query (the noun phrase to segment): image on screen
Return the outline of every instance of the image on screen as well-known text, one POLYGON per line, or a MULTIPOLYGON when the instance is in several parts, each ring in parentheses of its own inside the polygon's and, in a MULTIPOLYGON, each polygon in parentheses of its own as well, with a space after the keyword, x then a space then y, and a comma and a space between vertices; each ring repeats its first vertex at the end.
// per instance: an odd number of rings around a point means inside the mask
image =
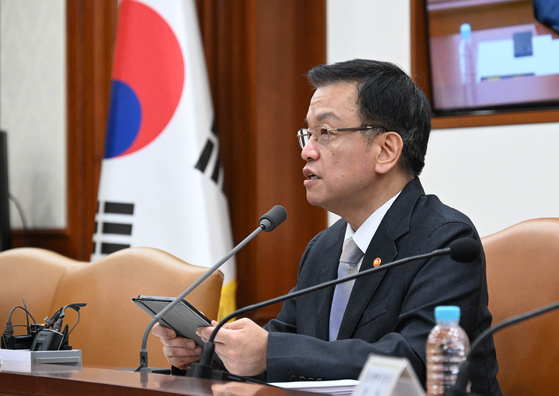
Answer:
POLYGON ((549 5, 558 0, 426 0, 429 55, 433 111, 439 115, 559 107, 559 20, 558 6, 549 5))

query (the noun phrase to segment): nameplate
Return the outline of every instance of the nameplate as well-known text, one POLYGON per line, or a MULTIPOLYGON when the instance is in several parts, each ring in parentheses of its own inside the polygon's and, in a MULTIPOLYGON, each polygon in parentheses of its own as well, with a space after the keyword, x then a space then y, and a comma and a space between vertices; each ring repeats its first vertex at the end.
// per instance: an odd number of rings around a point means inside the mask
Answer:
POLYGON ((65 365, 81 367, 82 363, 82 350, 39 351, 22 350, 0 349, 0 358, 5 362, 12 362, 24 365, 29 368, 36 364, 50 364, 65 365))
POLYGON ((423 396, 425 393, 419 381, 408 360, 404 358, 399 358, 376 355, 371 355, 359 376, 359 384, 353 393, 354 396, 423 396))

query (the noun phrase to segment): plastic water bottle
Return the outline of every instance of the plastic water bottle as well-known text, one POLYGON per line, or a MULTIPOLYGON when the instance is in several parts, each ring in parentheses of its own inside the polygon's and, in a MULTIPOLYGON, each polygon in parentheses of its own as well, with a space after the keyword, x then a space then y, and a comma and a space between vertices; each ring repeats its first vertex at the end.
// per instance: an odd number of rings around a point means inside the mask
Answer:
POLYGON ((455 384, 456 378, 461 364, 465 359, 470 349, 470 345, 468 337, 464 330, 459 326, 460 312, 460 308, 456 306, 439 306, 435 308, 435 317, 437 324, 432 330, 428 336, 426 349, 427 367, 427 395, 442 395, 445 389, 455 384))
POLYGON ((474 48, 472 44, 471 33, 471 26, 467 23, 465 23, 460 26, 460 31, 459 58, 461 78, 461 83, 463 88, 465 104, 469 106, 475 105, 475 96, 476 73, 474 48))

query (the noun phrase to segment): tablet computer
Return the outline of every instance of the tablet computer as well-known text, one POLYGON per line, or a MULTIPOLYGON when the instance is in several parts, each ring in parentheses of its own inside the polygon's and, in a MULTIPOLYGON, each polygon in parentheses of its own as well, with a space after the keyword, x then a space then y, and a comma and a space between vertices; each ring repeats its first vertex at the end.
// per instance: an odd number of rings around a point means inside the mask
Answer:
MULTIPOLYGON (((196 334, 197 327, 206 327, 211 325, 211 321, 185 300, 182 300, 162 317, 158 320, 162 325, 172 329, 176 332, 178 336, 191 339, 199 346, 203 348, 204 344, 203 340, 196 334)), ((175 299, 168 297, 142 296, 141 295, 131 300, 152 318, 160 312, 175 299)), ((214 353, 213 367, 222 370, 227 371, 220 358, 214 353)))

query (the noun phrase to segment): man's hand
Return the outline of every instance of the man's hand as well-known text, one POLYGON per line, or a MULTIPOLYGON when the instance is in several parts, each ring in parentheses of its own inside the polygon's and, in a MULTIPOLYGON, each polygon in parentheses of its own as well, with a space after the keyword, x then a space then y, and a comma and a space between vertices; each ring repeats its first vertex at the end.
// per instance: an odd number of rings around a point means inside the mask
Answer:
POLYGON ((188 368, 192 362, 199 361, 202 348, 198 347, 194 341, 190 339, 179 337, 176 334, 173 330, 156 323, 151 331, 155 336, 159 337, 164 346, 163 348, 163 352, 170 364, 180 369, 184 370, 188 368))
MULTIPOLYGON (((215 351, 221 359, 229 372, 237 375, 246 376, 253 376, 263 373, 266 369, 266 356, 267 350, 268 332, 249 319, 244 318, 237 321, 230 323, 224 325, 218 332, 215 339, 215 351)), ((201 327, 197 329, 197 333, 206 343, 218 322, 212 321, 212 327, 201 327)))

